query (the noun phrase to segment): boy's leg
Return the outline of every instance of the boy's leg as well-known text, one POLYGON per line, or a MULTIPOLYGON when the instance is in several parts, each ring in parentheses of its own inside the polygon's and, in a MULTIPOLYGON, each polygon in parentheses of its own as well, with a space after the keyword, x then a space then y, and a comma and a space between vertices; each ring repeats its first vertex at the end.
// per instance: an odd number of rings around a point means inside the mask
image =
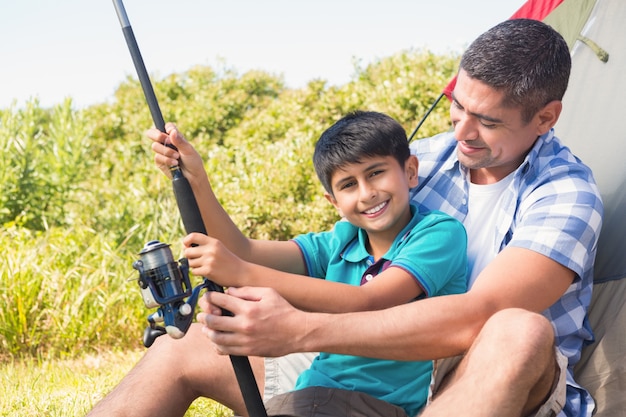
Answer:
MULTIPOLYGON (((465 416, 527 416, 537 410, 550 396, 555 382, 560 376, 553 343, 554 337, 550 323, 541 315, 518 309, 500 311, 487 321, 470 350, 461 361, 456 369, 448 374, 434 394, 434 399, 425 409, 420 417, 445 416, 455 415, 462 409, 465 416)), ((560 399, 561 407, 564 401, 560 399)))
MULTIPOLYGON (((138 363, 108 395, 95 406, 88 416, 92 417, 101 416, 183 416, 190 405, 195 399, 201 396, 211 398, 234 410, 236 414, 243 416, 247 415, 240 389, 235 377, 233 368, 228 356, 218 355, 206 337, 201 331, 201 325, 194 323, 184 337, 178 340, 173 339, 166 335, 159 337, 138 363)), ((250 357, 250 361, 262 394, 263 393, 264 375, 263 359, 250 357)))

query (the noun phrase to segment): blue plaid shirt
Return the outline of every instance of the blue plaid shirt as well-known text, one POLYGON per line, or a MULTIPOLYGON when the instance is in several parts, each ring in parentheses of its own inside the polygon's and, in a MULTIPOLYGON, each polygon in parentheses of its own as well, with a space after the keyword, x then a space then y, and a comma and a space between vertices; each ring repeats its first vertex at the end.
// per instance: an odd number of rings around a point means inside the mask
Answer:
MULTIPOLYGON (((575 272, 576 278, 561 298, 542 314, 551 321, 555 331, 555 344, 568 359, 567 402, 560 416, 590 416, 594 406, 593 398, 573 380, 573 367, 578 362, 583 344, 593 342, 593 335, 587 320, 587 310, 590 302, 593 282, 593 263, 602 220, 603 209, 600 195, 590 170, 561 143, 552 130, 539 138, 519 168, 515 171, 513 180, 506 190, 492 243, 496 253, 508 246, 526 248, 547 256, 575 272)), ((449 132, 411 143, 412 150, 419 158, 419 186, 412 190, 412 200, 428 209, 443 211, 463 222, 467 214, 469 170, 459 164, 454 133, 449 132)))

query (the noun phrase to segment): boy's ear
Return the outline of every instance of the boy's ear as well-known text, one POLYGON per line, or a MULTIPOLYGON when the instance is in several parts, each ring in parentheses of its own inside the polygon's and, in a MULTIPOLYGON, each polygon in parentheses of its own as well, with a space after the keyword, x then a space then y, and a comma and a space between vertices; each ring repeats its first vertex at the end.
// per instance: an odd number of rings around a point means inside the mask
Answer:
POLYGON ((419 163, 417 158, 415 155, 411 155, 407 160, 405 164, 405 171, 407 176, 407 180, 410 188, 416 187, 419 181, 418 178, 418 169, 419 163))
POLYGON ((336 209, 337 210, 340 217, 344 217, 344 215, 341 209, 338 207, 336 199, 335 200, 334 196, 327 192, 325 192, 324 195, 325 197, 336 209))

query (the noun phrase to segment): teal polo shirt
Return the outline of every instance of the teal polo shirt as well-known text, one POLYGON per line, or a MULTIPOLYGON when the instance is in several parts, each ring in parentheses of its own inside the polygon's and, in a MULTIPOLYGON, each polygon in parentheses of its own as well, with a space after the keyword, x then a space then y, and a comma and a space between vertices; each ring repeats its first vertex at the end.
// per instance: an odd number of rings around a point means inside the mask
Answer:
MULTIPOLYGON (((368 275, 374 276, 388 267, 399 267, 408 272, 424 290, 425 297, 466 292, 466 234, 462 224, 450 216, 436 211, 421 212, 412 204, 411 208, 412 218, 405 228, 400 232, 387 252, 377 263, 366 250, 367 237, 365 232, 346 221, 337 222, 331 231, 300 235, 294 239, 301 249, 309 276, 358 286, 367 281, 368 275)), ((295 389, 317 386, 359 391, 403 408, 410 417, 416 415, 426 402, 432 367, 432 361, 395 361, 326 353, 322 352, 316 358, 309 369, 299 376, 295 389)))

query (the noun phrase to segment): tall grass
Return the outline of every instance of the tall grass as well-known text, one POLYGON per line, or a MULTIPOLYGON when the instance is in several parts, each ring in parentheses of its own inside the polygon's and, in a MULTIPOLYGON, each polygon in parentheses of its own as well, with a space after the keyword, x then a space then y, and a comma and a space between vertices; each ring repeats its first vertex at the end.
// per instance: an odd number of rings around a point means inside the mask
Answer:
POLYGON ((87 228, 52 229, 42 232, 34 232, 21 228, 13 227, 0 234, 0 243, 5 250, 0 256, 0 261, 3 266, 0 272, 0 341, 3 354, 12 357, 39 356, 51 353, 58 356, 71 357, 102 346, 115 346, 121 342, 127 347, 138 346, 132 340, 139 341, 141 317, 145 312, 134 283, 129 282, 132 258, 128 252, 119 247, 114 248, 99 234, 87 228))

